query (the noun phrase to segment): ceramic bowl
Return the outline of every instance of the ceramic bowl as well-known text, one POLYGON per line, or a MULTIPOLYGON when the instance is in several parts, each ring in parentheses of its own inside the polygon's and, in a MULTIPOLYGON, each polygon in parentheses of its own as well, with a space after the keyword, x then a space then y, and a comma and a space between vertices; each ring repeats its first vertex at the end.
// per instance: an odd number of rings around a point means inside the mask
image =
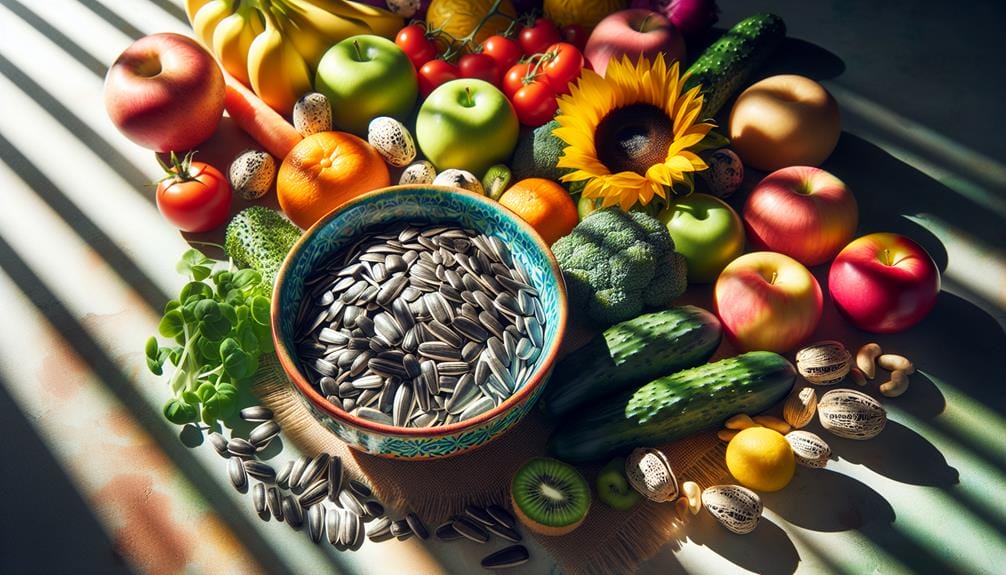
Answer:
POLYGON ((562 276, 549 248, 535 231, 513 213, 489 198, 453 188, 429 186, 394 186, 366 194, 331 212, 307 231, 287 256, 277 277, 272 304, 273 335, 277 354, 283 369, 316 419, 353 448, 381 457, 407 459, 429 459, 447 457, 476 449, 501 436, 526 415, 542 392, 550 374, 562 339, 567 317, 567 303, 562 276), (449 425, 425 428, 402 428, 361 419, 332 404, 308 380, 295 346, 295 322, 306 291, 305 280, 332 255, 356 241, 370 228, 398 221, 423 221, 435 224, 455 224, 497 237, 510 247, 513 258, 523 265, 539 295, 545 316, 544 345, 525 384, 504 402, 481 415, 449 425))

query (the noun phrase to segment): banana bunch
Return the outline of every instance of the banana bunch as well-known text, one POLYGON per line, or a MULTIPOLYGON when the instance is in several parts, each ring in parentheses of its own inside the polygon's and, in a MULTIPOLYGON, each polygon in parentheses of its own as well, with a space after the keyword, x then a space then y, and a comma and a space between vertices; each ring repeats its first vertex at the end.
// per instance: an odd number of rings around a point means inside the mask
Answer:
POLYGON ((392 39, 404 23, 402 17, 389 11, 347 0, 186 0, 185 7, 189 21, 198 40, 213 53, 224 70, 248 86, 272 108, 288 117, 297 98, 311 90, 311 80, 321 58, 332 45, 348 37, 360 34, 375 34, 392 39))

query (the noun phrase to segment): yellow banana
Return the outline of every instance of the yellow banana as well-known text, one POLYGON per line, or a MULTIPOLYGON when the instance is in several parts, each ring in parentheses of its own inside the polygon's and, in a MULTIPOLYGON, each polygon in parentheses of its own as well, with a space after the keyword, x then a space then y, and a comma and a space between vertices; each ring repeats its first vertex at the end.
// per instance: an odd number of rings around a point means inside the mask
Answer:
POLYGON ((393 39, 397 33, 404 25, 404 19, 393 12, 372 6, 347 0, 296 0, 301 3, 311 4, 318 8, 340 17, 364 23, 371 30, 363 33, 371 33, 393 39))
POLYGON ((304 58, 299 54, 292 44, 284 38, 268 1, 261 0, 261 11, 265 19, 265 28, 251 43, 248 53, 248 74, 251 87, 259 97, 271 107, 285 116, 289 116, 294 104, 298 98, 312 89, 309 70, 304 58))
POLYGON ((326 51, 334 44, 350 36, 370 33, 370 28, 362 22, 336 16, 309 3, 297 0, 283 0, 278 3, 274 2, 274 6, 283 10, 281 24, 283 33, 302 56, 312 70, 316 69, 318 63, 326 51))
POLYGON ((249 85, 248 66, 248 54, 249 48, 255 37, 263 31, 264 27, 259 13, 248 0, 241 0, 236 12, 224 18, 215 28, 212 40, 212 50, 223 68, 233 76, 245 84, 249 85))
POLYGON ((201 7, 208 3, 211 0, 185 0, 185 10, 190 26, 194 21, 195 15, 201 7))
POLYGON ((210 0, 196 11, 192 20, 192 27, 198 40, 208 49, 212 49, 213 43, 213 34, 218 24, 225 18, 233 12, 233 2, 229 0, 210 0))

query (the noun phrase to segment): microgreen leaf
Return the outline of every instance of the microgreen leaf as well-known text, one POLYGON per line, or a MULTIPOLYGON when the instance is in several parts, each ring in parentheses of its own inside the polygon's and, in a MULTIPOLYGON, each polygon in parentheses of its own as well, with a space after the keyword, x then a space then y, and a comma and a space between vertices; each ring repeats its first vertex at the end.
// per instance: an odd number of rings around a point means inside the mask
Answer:
POLYGON ((195 406, 176 397, 168 400, 163 409, 163 412, 166 418, 173 423, 180 425, 197 422, 199 416, 198 411, 195 406))
POLYGON ((168 338, 174 338, 184 333, 184 322, 182 314, 177 310, 172 310, 164 315, 161 320, 158 327, 158 331, 161 336, 168 338))
POLYGON ((248 268, 237 271, 233 276, 233 283, 234 287, 243 289, 249 286, 261 283, 262 276, 256 271, 248 268))
POLYGON ((261 325, 270 325, 270 301, 266 297, 259 295, 255 295, 251 301, 251 308, 250 308, 252 319, 261 325))
POLYGON ((208 285, 200 281, 192 281, 183 286, 179 296, 180 300, 186 304, 201 300, 213 298, 213 291, 208 285))

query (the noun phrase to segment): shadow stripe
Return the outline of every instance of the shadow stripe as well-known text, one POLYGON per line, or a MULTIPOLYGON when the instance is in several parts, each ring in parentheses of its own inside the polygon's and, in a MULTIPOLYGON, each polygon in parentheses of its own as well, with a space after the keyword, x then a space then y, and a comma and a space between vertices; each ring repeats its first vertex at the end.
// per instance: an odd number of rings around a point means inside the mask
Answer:
POLYGON ((94 0, 77 0, 77 2, 85 7, 93 13, 106 21, 127 36, 135 40, 145 35, 145 33, 104 5, 94 0))
POLYGON ((15 0, 0 0, 0 3, 55 44, 89 70, 102 79, 107 74, 108 67, 78 44, 25 6, 15 0))
POLYGON ((129 379, 65 306, 6 241, 0 235, 0 266, 52 326, 73 348, 80 360, 102 381, 142 427, 156 442, 164 454, 172 461, 173 465, 225 521, 251 556, 255 558, 266 573, 286 574, 291 572, 281 561, 272 546, 252 525, 224 487, 216 483, 205 470, 200 462, 178 440, 176 428, 161 418, 137 391, 129 379))
POLYGON ((67 197, 65 193, 43 173, 8 140, 0 133, 0 160, 12 169, 17 176, 23 181, 86 243, 102 256, 122 279, 136 291, 155 312, 160 313, 166 303, 171 297, 149 278, 118 245, 67 197))
POLYGON ((150 179, 132 162, 42 87, 2 54, 0 54, 0 74, 9 79, 20 90, 54 118, 79 140, 90 148, 99 159, 114 170, 138 193, 153 205, 155 201, 154 194, 144 192, 143 187, 150 183, 150 179))
POLYGON ((155 5, 165 12, 186 25, 189 24, 185 11, 180 7, 167 0, 149 0, 151 4, 155 5))

